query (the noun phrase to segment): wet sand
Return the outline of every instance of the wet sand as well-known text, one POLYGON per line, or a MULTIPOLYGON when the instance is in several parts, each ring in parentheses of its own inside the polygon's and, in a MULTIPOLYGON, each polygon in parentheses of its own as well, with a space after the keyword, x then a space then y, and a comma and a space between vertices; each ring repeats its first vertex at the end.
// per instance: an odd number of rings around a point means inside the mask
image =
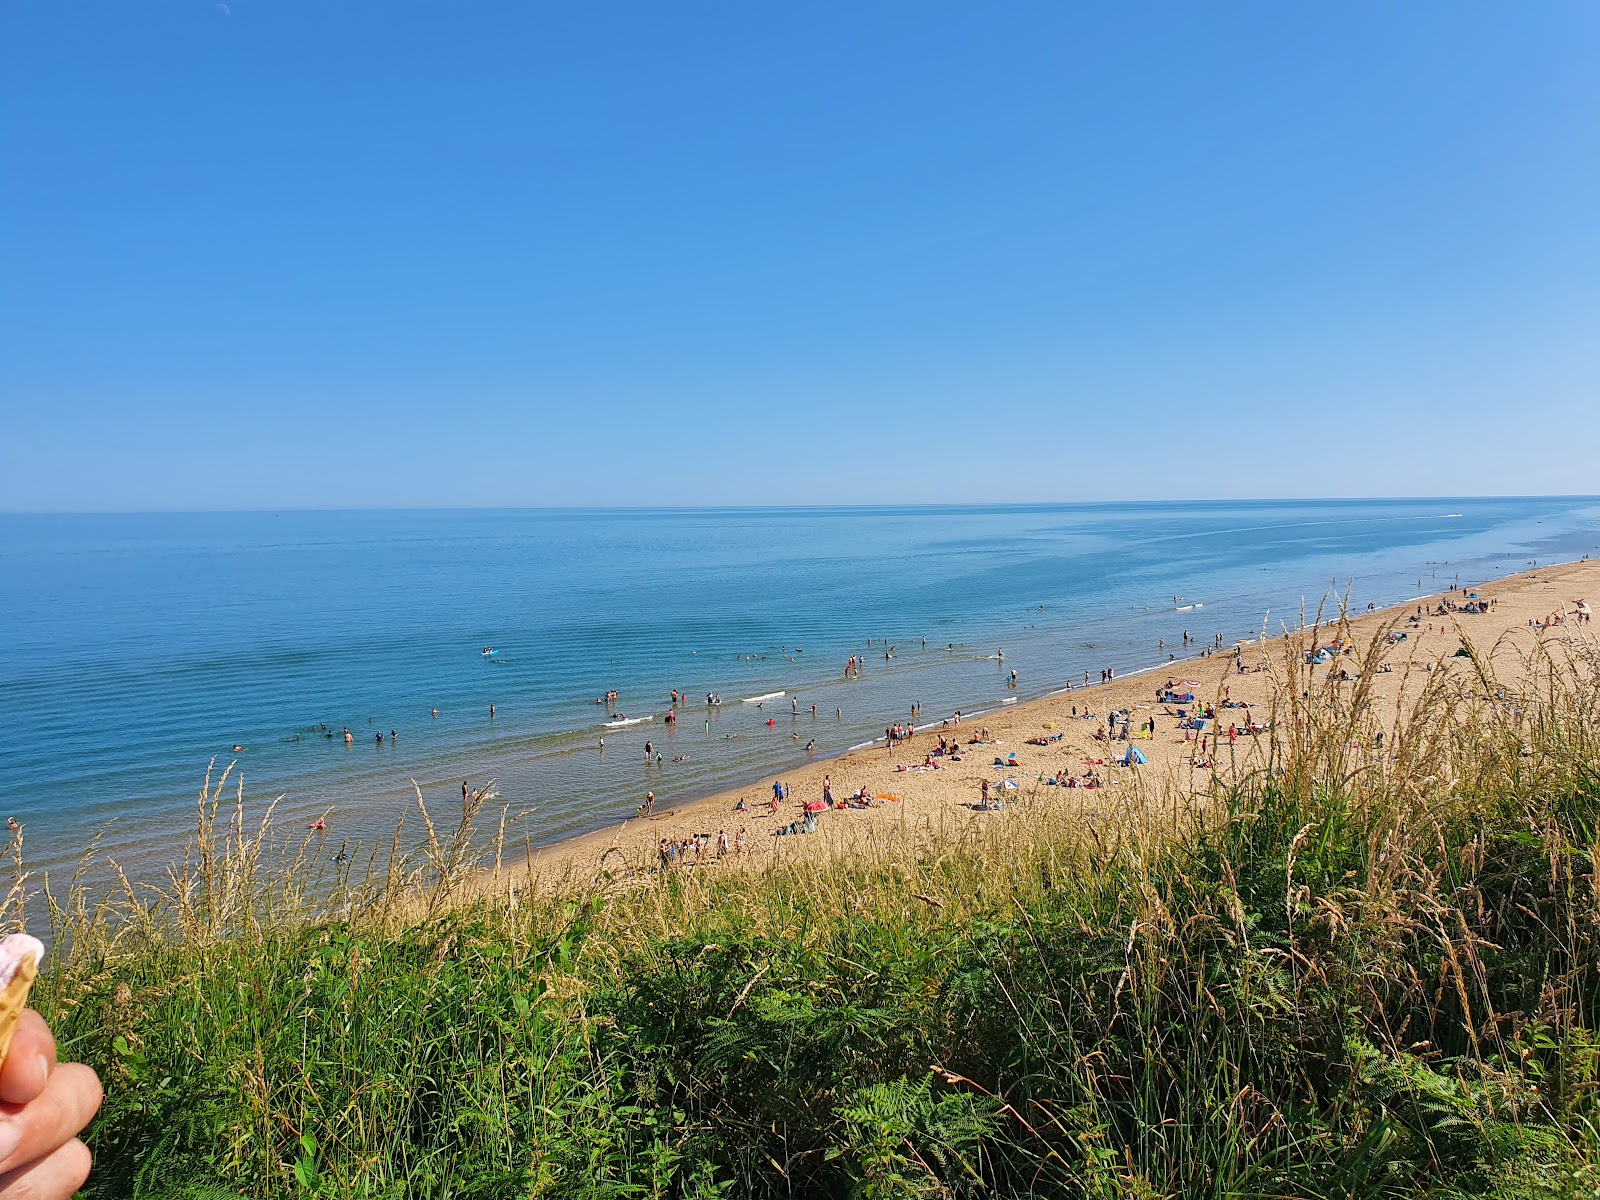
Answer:
MULTIPOLYGON (((1223 770, 1247 754, 1250 735, 1241 733, 1230 753, 1228 726, 1266 721, 1291 634, 1215 649, 1209 656, 1185 658, 1102 685, 1073 680, 1073 688, 955 723, 954 714, 922 712, 914 735, 892 748, 881 743, 781 772, 701 800, 674 806, 670 794, 658 793, 654 813, 535 851, 533 867, 543 879, 583 880, 605 870, 613 876, 655 867, 659 842, 727 831, 730 861, 758 865, 793 856, 850 853, 891 835, 955 839, 976 825, 1020 819, 1016 806, 977 812, 984 780, 1001 800, 1042 792, 1065 805, 1117 794, 1138 774, 1138 783, 1201 790, 1208 786, 1213 769, 1198 764, 1198 742, 1179 727, 1178 705, 1157 703, 1157 691, 1169 682, 1201 704, 1215 704, 1222 749, 1206 748, 1223 770), (774 836, 774 831, 802 818, 804 802, 821 800, 826 777, 837 801, 862 789, 880 799, 874 807, 817 813, 817 833, 774 836), (1129 708, 1134 730, 1154 716, 1154 737, 1100 743, 1095 737, 1110 710, 1129 708), (1064 771, 1079 777, 1096 771, 1106 786, 1094 789, 1046 787, 1040 779, 1064 771), (921 768, 942 735, 960 743, 960 761, 934 757, 937 768, 921 768), (1149 758, 1146 766, 1114 767, 1131 743, 1149 758), (774 782, 784 782, 789 792, 775 816, 770 811, 774 782), (742 827, 749 849, 740 860, 731 844, 742 827), (1016 765, 994 766, 1014 753, 1016 765), (986 744, 967 744, 987 732, 986 744), (742 797, 750 811, 734 811, 742 797)), ((1600 601, 1600 561, 1579 561, 1510 576, 1477 589, 1495 605, 1485 614, 1437 613, 1441 602, 1464 603, 1464 592, 1434 593, 1393 608, 1349 616, 1343 632, 1360 649, 1391 625, 1408 636, 1387 652, 1392 669, 1373 678, 1374 713, 1395 713, 1399 699, 1419 693, 1434 671, 1460 671, 1469 660, 1453 657, 1465 638, 1486 657, 1503 676, 1512 678, 1538 638, 1595 640, 1594 627, 1571 616, 1577 600, 1600 601), (1560 614, 1565 620, 1540 634, 1528 625, 1560 614)), ((1336 612, 1331 613, 1317 642, 1329 644, 1339 632, 1336 612)), ((1320 671, 1356 670, 1355 656, 1341 656, 1320 671)), ((694 868, 703 869, 717 858, 714 845, 694 868)))

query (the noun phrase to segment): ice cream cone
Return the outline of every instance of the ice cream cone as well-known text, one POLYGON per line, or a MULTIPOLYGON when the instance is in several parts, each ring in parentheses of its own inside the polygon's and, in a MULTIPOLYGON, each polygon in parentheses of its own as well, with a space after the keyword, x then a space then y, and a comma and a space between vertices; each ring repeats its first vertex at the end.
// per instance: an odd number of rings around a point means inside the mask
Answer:
POLYGON ((0 1022, 0 1064, 4 1061, 9 1052, 22 1011, 26 1006, 29 993, 38 971, 44 948, 38 940, 24 934, 12 934, 0 942, 0 1022))

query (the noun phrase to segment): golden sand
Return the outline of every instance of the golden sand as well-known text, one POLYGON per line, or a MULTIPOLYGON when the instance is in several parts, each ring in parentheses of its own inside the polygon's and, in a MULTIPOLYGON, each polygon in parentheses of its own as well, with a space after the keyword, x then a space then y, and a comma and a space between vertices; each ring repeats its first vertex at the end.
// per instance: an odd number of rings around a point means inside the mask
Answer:
MULTIPOLYGON (((1282 633, 1274 639, 1223 648, 1207 657, 1182 659, 1126 679, 1032 700, 958 724, 940 714, 927 714, 913 737, 891 749, 881 744, 794 768, 674 809, 658 798, 656 813, 536 851, 534 867, 544 879, 589 877, 600 871, 648 869, 656 864, 659 840, 725 831, 731 844, 742 827, 749 847, 742 861, 758 865, 796 855, 848 853, 890 834, 955 839, 975 824, 1023 819, 1012 805, 998 811, 976 811, 985 779, 1001 800, 1037 789, 1042 777, 1095 771, 1106 784, 1101 789, 1047 788, 1046 798, 1085 807, 1116 796, 1137 771, 1145 786, 1158 779, 1197 791, 1208 786, 1214 769, 1225 773, 1247 756, 1250 737, 1242 732, 1230 746, 1227 727, 1267 721, 1276 671, 1266 668, 1293 651, 1282 633), (1173 706, 1157 703, 1157 693, 1170 679, 1178 691, 1193 692, 1197 703, 1215 705, 1221 747, 1185 736, 1173 706), (839 800, 859 790, 898 798, 867 809, 831 810, 818 814, 816 833, 773 837, 773 831, 801 818, 805 801, 821 801, 825 777, 839 800), (1153 737, 1100 743, 1095 737, 1110 710, 1129 709, 1134 730, 1153 715, 1157 726, 1153 737), (937 757, 938 769, 919 769, 942 736, 960 742, 961 762, 937 757), (1115 767, 1130 743, 1149 757, 1145 766, 1115 767), (769 815, 773 781, 786 783, 790 794, 776 815, 769 815), (994 759, 1015 753, 1016 766, 994 767, 994 759), (1016 793, 997 786, 1008 778, 1019 785, 1016 793), (1226 698, 1250 707, 1220 707, 1226 698), (1030 738, 1055 739, 1042 746, 1028 743, 1030 738), (734 811, 742 797, 751 811, 734 811), (985 731, 986 744, 968 745, 985 731)), ((1511 576, 1477 590, 1495 604, 1487 614, 1437 613, 1442 602, 1464 603, 1464 593, 1440 593, 1399 607, 1351 616, 1341 626, 1337 612, 1325 617, 1318 644, 1329 644, 1340 634, 1362 647, 1391 629, 1408 635, 1388 651, 1389 670, 1371 679, 1373 713, 1396 713, 1434 674, 1465 669, 1469 661, 1454 655, 1466 639, 1509 678, 1540 639, 1593 641, 1592 626, 1576 622, 1575 601, 1600 594, 1600 561, 1582 561, 1511 576), (1529 624, 1561 619, 1541 632, 1529 624)), ((1357 670, 1355 657, 1342 655, 1319 671, 1357 670)), ((694 869, 705 869, 715 858, 714 847, 694 869)))

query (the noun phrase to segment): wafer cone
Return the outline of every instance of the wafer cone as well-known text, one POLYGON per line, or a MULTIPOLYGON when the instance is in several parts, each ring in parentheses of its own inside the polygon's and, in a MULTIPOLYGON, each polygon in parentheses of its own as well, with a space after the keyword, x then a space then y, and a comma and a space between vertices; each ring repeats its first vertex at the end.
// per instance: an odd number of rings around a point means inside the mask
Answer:
POLYGON ((38 961, 30 955, 20 961, 10 982, 0 994, 0 1063, 3 1063, 9 1052, 22 1011, 26 1006, 29 993, 37 974, 38 961))

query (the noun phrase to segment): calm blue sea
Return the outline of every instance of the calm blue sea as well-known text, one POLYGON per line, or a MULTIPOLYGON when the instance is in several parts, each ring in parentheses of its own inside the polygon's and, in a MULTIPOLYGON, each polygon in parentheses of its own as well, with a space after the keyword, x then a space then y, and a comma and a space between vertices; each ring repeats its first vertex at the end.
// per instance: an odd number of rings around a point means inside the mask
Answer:
POLYGON ((1161 663, 1189 631, 1199 645, 1257 635, 1346 587, 1359 609, 1600 549, 1600 499, 1451 499, 689 511, 296 512, 276 514, 0 516, 0 805, 24 824, 34 865, 60 869, 108 822, 106 845, 126 863, 152 870, 180 852, 207 763, 238 761, 249 797, 262 804, 281 794, 283 818, 302 821, 332 805, 331 831, 356 850, 387 838, 415 783, 448 815, 464 780, 493 781, 536 843, 617 821, 652 789, 666 805, 783 768, 865 742, 921 702, 925 720, 998 706, 1013 667, 1028 698, 1109 666, 1124 674, 1161 663), (674 687, 691 697, 674 728, 663 723, 674 687), (860 679, 842 678, 850 655, 866 656, 860 679), (611 710, 651 721, 606 728, 611 710), (609 688, 621 693, 614 707, 593 702, 609 688), (647 765, 647 738, 665 757, 647 765))

